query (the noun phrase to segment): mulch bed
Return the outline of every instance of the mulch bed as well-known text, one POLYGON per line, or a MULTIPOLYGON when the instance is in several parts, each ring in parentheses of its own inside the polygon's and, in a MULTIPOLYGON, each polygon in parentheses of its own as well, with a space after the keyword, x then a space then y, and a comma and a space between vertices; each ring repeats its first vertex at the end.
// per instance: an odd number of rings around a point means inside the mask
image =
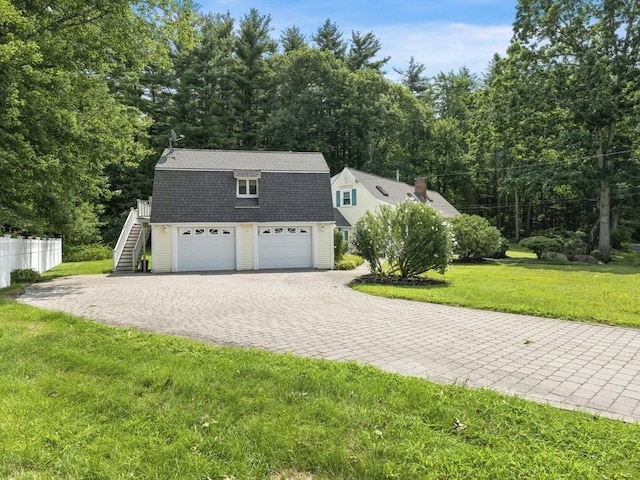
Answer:
POLYGON ((362 284, 379 284, 386 285, 409 286, 425 286, 442 285, 446 283, 445 281, 422 277, 407 277, 405 278, 397 276, 380 275, 366 274, 368 275, 363 275, 354 279, 351 283, 362 284))

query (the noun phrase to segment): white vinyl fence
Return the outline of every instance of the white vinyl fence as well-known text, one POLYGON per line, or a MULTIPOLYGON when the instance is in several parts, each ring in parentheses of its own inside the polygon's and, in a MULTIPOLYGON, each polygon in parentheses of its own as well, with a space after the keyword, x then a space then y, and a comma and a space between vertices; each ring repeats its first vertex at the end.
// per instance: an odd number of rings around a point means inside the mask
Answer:
POLYGON ((0 238, 0 289, 10 285, 10 274, 13 270, 22 269, 32 269, 40 273, 50 269, 62 263, 62 239, 58 238, 29 238, 4 236, 0 238))

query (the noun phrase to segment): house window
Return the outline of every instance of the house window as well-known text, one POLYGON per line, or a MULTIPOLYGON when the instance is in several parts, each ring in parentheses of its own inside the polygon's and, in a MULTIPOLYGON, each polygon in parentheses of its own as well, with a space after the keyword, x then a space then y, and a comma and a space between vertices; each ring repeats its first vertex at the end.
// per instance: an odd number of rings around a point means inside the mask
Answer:
POLYGON ((342 191, 342 203, 341 201, 342 206, 350 206, 351 204, 351 191, 349 190, 344 190, 346 191, 342 191))
POLYGON ((258 179, 244 178, 237 178, 237 197, 258 197, 258 179))
POLYGON ((344 241, 348 243, 349 241, 349 230, 348 230, 345 229, 340 231, 342 232, 344 241))
POLYGON ((356 206, 356 200, 356 193, 357 193, 356 189, 344 189, 340 190, 337 190, 335 196, 336 207, 356 206))

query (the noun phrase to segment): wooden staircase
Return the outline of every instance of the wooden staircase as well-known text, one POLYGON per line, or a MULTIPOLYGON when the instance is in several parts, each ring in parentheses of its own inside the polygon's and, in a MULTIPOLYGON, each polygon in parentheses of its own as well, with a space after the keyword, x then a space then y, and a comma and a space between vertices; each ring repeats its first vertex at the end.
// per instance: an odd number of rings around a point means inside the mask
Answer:
MULTIPOLYGON (((137 208, 131 208, 128 216, 113 253, 114 265, 113 270, 116 272, 136 272, 141 259, 144 255, 148 238, 150 233, 149 223, 151 204, 151 198, 147 201, 137 200, 137 208)), ((146 262, 142 262, 143 270, 146 266, 146 262)))
POLYGON ((133 225, 128 236, 123 250, 119 260, 114 270, 118 272, 127 271, 136 271, 137 267, 137 260, 134 266, 134 253, 136 245, 142 229, 142 225, 138 223, 133 225))

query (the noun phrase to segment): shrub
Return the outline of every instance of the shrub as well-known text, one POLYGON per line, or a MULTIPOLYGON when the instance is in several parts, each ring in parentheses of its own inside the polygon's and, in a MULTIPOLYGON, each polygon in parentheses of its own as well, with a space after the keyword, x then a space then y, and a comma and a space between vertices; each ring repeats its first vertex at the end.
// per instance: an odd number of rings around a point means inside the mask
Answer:
POLYGON ((542 259, 547 252, 553 251, 557 251, 561 249, 560 243, 554 239, 542 236, 534 236, 527 238, 520 241, 521 246, 534 252, 538 259, 542 259))
POLYGON ((629 228, 625 226, 620 225, 611 231, 611 244, 613 248, 618 249, 622 249, 624 245, 631 244, 632 240, 633 231, 629 228))
POLYGON ((587 248, 587 235, 579 230, 574 232, 566 232, 565 236, 561 240, 562 252, 569 257, 580 255, 585 255, 587 248))
POLYGON ((444 273, 452 258, 450 232, 442 215, 430 207, 421 203, 406 201, 394 207, 382 205, 375 214, 368 212, 357 222, 354 230, 353 241, 356 251, 370 263, 372 274, 383 274, 380 257, 386 258, 389 267, 385 274, 398 274, 403 277, 417 276, 432 269, 444 273))
POLYGON ((545 253, 544 257, 546 260, 550 260, 563 263, 568 261, 568 259, 566 255, 562 253, 550 251, 550 252, 545 253))
POLYGON ((354 247, 357 253, 367 261, 373 274, 382 274, 382 264, 380 260, 381 256, 384 256, 384 250, 385 236, 383 224, 382 214, 387 214, 390 207, 383 206, 375 216, 372 212, 368 211, 357 221, 353 230, 352 241, 354 247))
POLYGON ((90 261, 108 259, 112 257, 112 249, 107 246, 99 244, 92 244, 88 245, 83 245, 73 246, 65 249, 63 253, 63 260, 66 262, 75 262, 90 261))
POLYGON ((360 256, 355 254, 345 254, 340 261, 335 263, 335 269, 340 270, 352 270, 364 263, 364 259, 360 256))
POLYGON ((334 262, 336 263, 340 261, 346 252, 348 247, 347 243, 344 239, 343 233, 340 230, 336 229, 334 231, 334 262))
POLYGON ((587 234, 580 230, 574 231, 567 230, 557 227, 536 232, 533 236, 543 236, 555 240, 559 243, 560 247, 557 251, 563 253, 570 258, 577 255, 582 255, 587 253, 587 234))
POLYGON ((492 255, 501 248, 501 235, 498 229, 490 225, 486 219, 477 215, 461 214, 451 220, 451 227, 454 240, 453 252, 458 255, 464 261, 478 260, 492 255))
POLYGON ((18 269, 12 271, 10 275, 11 279, 11 283, 23 283, 28 284, 37 282, 41 280, 41 275, 36 271, 32 269, 18 269))
POLYGON ((499 248, 490 255, 490 258, 501 259, 505 258, 507 257, 506 253, 509 249, 510 245, 509 239, 505 237, 501 237, 500 241, 500 245, 499 248))

